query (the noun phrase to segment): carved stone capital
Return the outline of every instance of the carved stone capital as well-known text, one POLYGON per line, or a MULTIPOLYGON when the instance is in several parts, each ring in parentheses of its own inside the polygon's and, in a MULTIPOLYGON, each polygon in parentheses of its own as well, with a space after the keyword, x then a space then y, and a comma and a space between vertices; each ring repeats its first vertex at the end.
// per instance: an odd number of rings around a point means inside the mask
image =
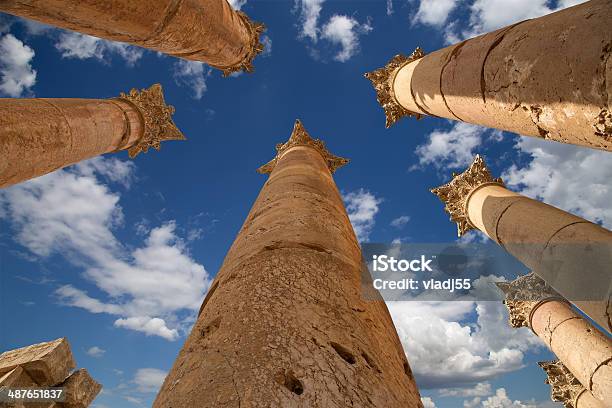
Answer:
POLYGON ((249 34, 249 42, 246 53, 243 59, 235 65, 227 67, 223 67, 215 66, 222 70, 224 78, 235 72, 245 71, 249 73, 253 72, 253 61, 256 56, 264 50, 264 47, 260 40, 260 35, 264 32, 266 28, 264 24, 252 21, 246 14, 240 11, 235 11, 243 23, 249 34))
POLYGON ((422 58, 425 54, 421 48, 417 47, 413 53, 409 56, 399 54, 395 56, 383 67, 363 75, 372 82, 377 94, 377 100, 384 110, 386 118, 386 128, 388 128, 404 116, 415 116, 418 120, 423 116, 419 113, 411 112, 400 105, 395 96, 393 91, 392 82, 396 72, 405 65, 415 60, 422 58))
POLYGON ((186 139, 173 122, 172 115, 174 112, 174 107, 165 103, 162 88, 160 84, 154 84, 150 88, 141 90, 133 89, 127 94, 121 93, 118 99, 126 101, 136 107, 142 116, 144 128, 142 136, 128 150, 129 157, 133 158, 141 152, 147 152, 150 147, 160 150, 160 142, 167 140, 184 140, 186 139))
POLYGON ((288 141, 284 143, 280 143, 276 145, 277 154, 271 161, 257 169, 258 172, 264 174, 268 174, 272 172, 276 165, 279 158, 288 150, 293 147, 302 145, 312 147, 320 153, 326 162, 329 169, 333 174, 336 170, 336 169, 348 163, 349 160, 332 154, 326 149, 324 142, 318 139, 313 139, 304 128, 300 120, 296 120, 292 133, 288 141))
POLYGON ((546 373, 548 377, 544 382, 551 385, 551 399, 554 401, 561 402, 567 408, 575 408, 577 400, 581 393, 585 391, 584 387, 565 366, 561 361, 557 360, 556 361, 546 362, 538 362, 538 363, 546 373))
POLYGON ((541 302, 547 299, 554 298, 563 299, 560 295, 542 279, 532 272, 526 275, 519 277, 511 282, 495 282, 499 289, 504 293, 505 297, 504 301, 509 311, 509 321, 511 326, 515 328, 526 327, 530 327, 530 316, 535 307, 541 302))
POLYGON ((458 228, 458 236, 461 236, 470 230, 475 229, 468 216, 467 205, 467 200, 471 193, 477 188, 485 184, 496 184, 505 186, 501 178, 493 178, 483 159, 480 155, 476 155, 473 162, 466 171, 460 174, 453 173, 453 179, 448 183, 439 187, 429 190, 445 203, 445 209, 450 215, 451 221, 457 222, 458 228))

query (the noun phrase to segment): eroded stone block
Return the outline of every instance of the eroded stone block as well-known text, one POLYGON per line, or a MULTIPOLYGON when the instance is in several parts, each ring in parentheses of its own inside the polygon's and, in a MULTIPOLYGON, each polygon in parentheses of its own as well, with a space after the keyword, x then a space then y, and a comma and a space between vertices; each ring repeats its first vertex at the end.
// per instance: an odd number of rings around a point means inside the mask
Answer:
POLYGON ((64 337, 50 342, 41 343, 14 350, 6 351, 0 355, 0 376, 8 373, 20 366, 32 379, 37 385, 44 386, 52 386, 63 382, 68 376, 71 370, 76 367, 68 342, 64 337))

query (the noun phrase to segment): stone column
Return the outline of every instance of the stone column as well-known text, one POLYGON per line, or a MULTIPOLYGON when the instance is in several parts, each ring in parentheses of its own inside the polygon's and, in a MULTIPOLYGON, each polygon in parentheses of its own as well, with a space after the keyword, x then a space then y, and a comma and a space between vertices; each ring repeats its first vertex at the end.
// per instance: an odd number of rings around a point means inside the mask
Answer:
POLYGON ((27 99, 0 99, 0 189, 39 176, 92 157, 121 150, 128 150, 129 156, 134 157, 142 151, 147 151, 151 146, 159 151, 161 140, 184 140, 183 136, 172 121, 173 107, 165 104, 161 86, 157 84, 140 92, 133 88, 129 94, 121 93, 120 97, 106 100, 92 99, 49 99, 45 98, 27 99))
MULTIPOLYGON (((571 307, 569 303, 534 273, 518 278, 511 283, 501 282, 496 283, 505 294, 505 303, 509 310, 511 327, 529 327, 550 349, 581 385, 592 396, 582 398, 591 400, 595 397, 601 407, 612 407, 612 340, 598 330, 571 307)), ((581 391, 569 399, 575 402, 581 391)))
POLYGON ((468 230, 478 229, 526 265, 564 297, 573 303, 609 332, 612 328, 610 314, 612 310, 612 278, 609 271, 612 260, 612 233, 600 226, 541 202, 521 195, 506 189, 501 179, 492 177, 482 158, 477 155, 474 161, 464 173, 457 175, 447 184, 431 190, 446 204, 445 209, 457 224, 460 236, 468 230))
POLYGON ((609 55, 612 50, 612 26, 608 18, 612 13, 612 3, 608 0, 592 0, 585 3, 535 19, 521 22, 447 47, 427 55, 419 48, 410 56, 397 55, 384 67, 366 75, 373 83, 386 114, 388 127, 403 116, 437 116, 550 140, 612 151, 612 63, 609 55))
POLYGON ((551 385, 551 399, 554 401, 562 402, 565 408, 605 408, 601 401, 595 399, 591 393, 583 387, 567 368, 559 360, 550 362, 541 362, 537 363, 543 368, 547 375, 546 383, 551 385))
POLYGON ((298 121, 288 142, 277 145, 277 156, 258 170, 269 176, 228 254, 201 307, 199 317, 157 396, 154 407, 338 407, 422 407, 412 373, 384 302, 362 300, 360 274, 362 266, 361 251, 331 173, 348 161, 331 154, 320 140, 313 140, 298 121))
POLYGON ((0 0, 0 11, 66 29, 113 41, 119 41, 146 48, 184 59, 203 62, 220 69, 227 75, 232 72, 243 70, 251 72, 253 58, 264 49, 258 38, 265 27, 261 24, 252 22, 244 13, 233 10, 226 0, 108 0, 104 1, 92 0, 0 0))

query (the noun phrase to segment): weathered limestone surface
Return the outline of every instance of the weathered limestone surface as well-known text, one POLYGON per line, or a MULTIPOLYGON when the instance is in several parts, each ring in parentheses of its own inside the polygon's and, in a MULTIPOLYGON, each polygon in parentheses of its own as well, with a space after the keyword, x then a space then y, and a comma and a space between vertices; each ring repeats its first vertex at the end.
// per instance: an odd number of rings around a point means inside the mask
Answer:
POLYGON ((51 342, 37 344, 14 350, 3 352, 0 356, 0 376, 20 366, 37 384, 43 386, 52 386, 61 382, 67 377, 71 370, 75 368, 75 363, 68 342, 64 337, 51 342))
POLYGON ((381 104, 390 98, 395 107, 391 110, 385 107, 389 124, 389 111, 403 111, 394 121, 403 115, 433 115, 537 137, 611 151, 612 141, 612 29, 610 22, 612 4, 611 0, 592 0, 583 4, 538 18, 521 22, 447 47, 415 60, 409 59, 402 65, 390 63, 395 67, 379 78, 372 78, 381 104), (385 94, 377 83, 385 80, 390 88, 385 94))
POLYGON ((90 405, 103 387, 93 379, 89 374, 86 369, 79 369, 71 374, 63 383, 58 386, 65 387, 66 399, 62 404, 63 407, 68 408, 85 408, 90 405))
POLYGON ((149 89, 138 91, 134 90, 117 98, 105 100, 87 99, 14 99, 0 98, 0 189, 53 171, 80 161, 106 153, 127 149, 131 157, 151 147, 159 149, 160 141, 185 139, 171 119, 174 108, 165 104, 161 87, 158 83, 149 89))
POLYGON ((446 210, 458 225, 460 235, 471 229, 479 229, 526 265, 564 297, 573 303, 605 329, 611 332, 612 290, 610 267, 612 260, 612 233, 598 225, 543 203, 507 190, 499 178, 493 179, 481 156, 477 156, 471 166, 463 173, 454 177, 452 181, 445 185, 432 190, 446 205, 446 210))
POLYGON ((510 322, 513 327, 529 327, 550 349, 579 382, 598 400, 600 405, 607 407, 612 406, 612 339, 598 330, 578 313, 557 293, 538 276, 532 273, 521 277, 510 283, 496 283, 506 295, 505 302, 510 312, 510 322))
POLYGON ((0 387, 14 388, 23 387, 29 387, 37 385, 27 372, 22 368, 22 367, 18 366, 4 374, 0 376, 0 387))
POLYGON ((270 175, 230 250, 202 305, 199 317, 154 403, 154 407, 348 407, 423 407, 412 374, 384 301, 369 302, 362 300, 360 282, 361 262, 360 249, 330 171, 346 161, 326 152, 321 142, 311 140, 298 121, 289 142, 278 146, 278 156, 259 170, 270 175))
POLYGON ((564 365, 559 361, 543 362, 537 363, 543 368, 547 375, 546 383, 551 385, 551 399, 554 401, 562 402, 565 408, 605 408, 601 401, 598 400, 587 390, 580 383, 564 365))
POLYGON ((263 25, 251 22, 244 13, 234 11, 226 0, 105 0, 0 0, 0 11, 19 16, 36 20, 40 22, 110 40, 124 42, 185 59, 204 62, 223 70, 226 74, 241 70, 252 71, 252 59, 263 49, 258 37, 263 30, 263 25))
POLYGON ((41 343, 5 352, 0 355, 0 388, 23 388, 64 387, 65 397, 64 402, 44 402, 18 401, 0 404, 4 408, 87 408, 93 401, 103 387, 93 379, 84 368, 70 373, 76 367, 68 341, 64 337, 50 342, 41 343))

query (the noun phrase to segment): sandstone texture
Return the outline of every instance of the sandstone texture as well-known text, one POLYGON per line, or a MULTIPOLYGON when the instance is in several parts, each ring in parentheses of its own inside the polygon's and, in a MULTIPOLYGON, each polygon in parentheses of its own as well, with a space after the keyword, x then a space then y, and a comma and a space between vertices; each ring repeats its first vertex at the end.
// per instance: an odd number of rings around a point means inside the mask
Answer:
POLYGON ((61 382, 68 377, 71 370, 75 368, 75 363, 68 343, 65 337, 51 342, 37 344, 14 350, 3 352, 0 356, 0 376, 18 367, 22 368, 36 383, 42 386, 52 386, 61 382))
POLYGON ((291 140, 280 151, 272 167, 266 165, 271 173, 230 250, 202 305, 199 317, 163 385, 154 404, 157 408, 226 407, 372 407, 397 408, 423 407, 412 373, 384 302, 362 300, 360 274, 362 267, 360 249, 330 170, 330 164, 339 158, 329 159, 301 134, 302 142, 291 144, 297 133, 305 132, 298 121, 291 140))
POLYGON ((0 406, 8 408, 87 408, 95 398, 102 388, 100 384, 93 380, 86 370, 82 369, 72 372, 76 365, 68 342, 64 337, 53 341, 36 344, 18 349, 7 351, 0 355, 0 388, 30 388, 63 387, 65 394, 65 401, 59 402, 27 402, 19 401, 3 403, 0 406))
POLYGON ((398 69, 390 78, 397 103, 409 112, 438 116, 545 139, 612 151, 612 25, 609 20, 612 13, 612 0, 592 0, 539 18, 522 22, 462 42, 431 53, 398 69))
POLYGON ((598 225, 534 199, 509 191, 500 178, 493 178, 481 157, 477 155, 468 169, 462 173, 455 175, 450 182, 431 190, 446 204, 445 209, 457 223, 460 235, 472 229, 480 230, 528 267, 562 296, 570 301, 606 330, 612 333, 612 277, 609 272, 612 261, 612 232, 598 225))
POLYGON ((53 171, 102 154, 127 149, 131 157, 151 147, 158 149, 161 141, 185 139, 171 120, 173 108, 165 104, 161 87, 157 84, 140 91, 134 90, 117 98, 105 100, 91 99, 31 99, 27 98, 19 99, 0 98, 0 189, 53 171))
POLYGON ((262 50, 258 37, 263 29, 261 25, 251 22, 245 14, 234 11, 226 0, 84 0, 0 0, 0 11, 18 16, 36 20, 43 23, 109 40, 124 42, 185 59, 203 62, 228 72, 237 71, 244 69, 250 72, 252 59, 262 50))

